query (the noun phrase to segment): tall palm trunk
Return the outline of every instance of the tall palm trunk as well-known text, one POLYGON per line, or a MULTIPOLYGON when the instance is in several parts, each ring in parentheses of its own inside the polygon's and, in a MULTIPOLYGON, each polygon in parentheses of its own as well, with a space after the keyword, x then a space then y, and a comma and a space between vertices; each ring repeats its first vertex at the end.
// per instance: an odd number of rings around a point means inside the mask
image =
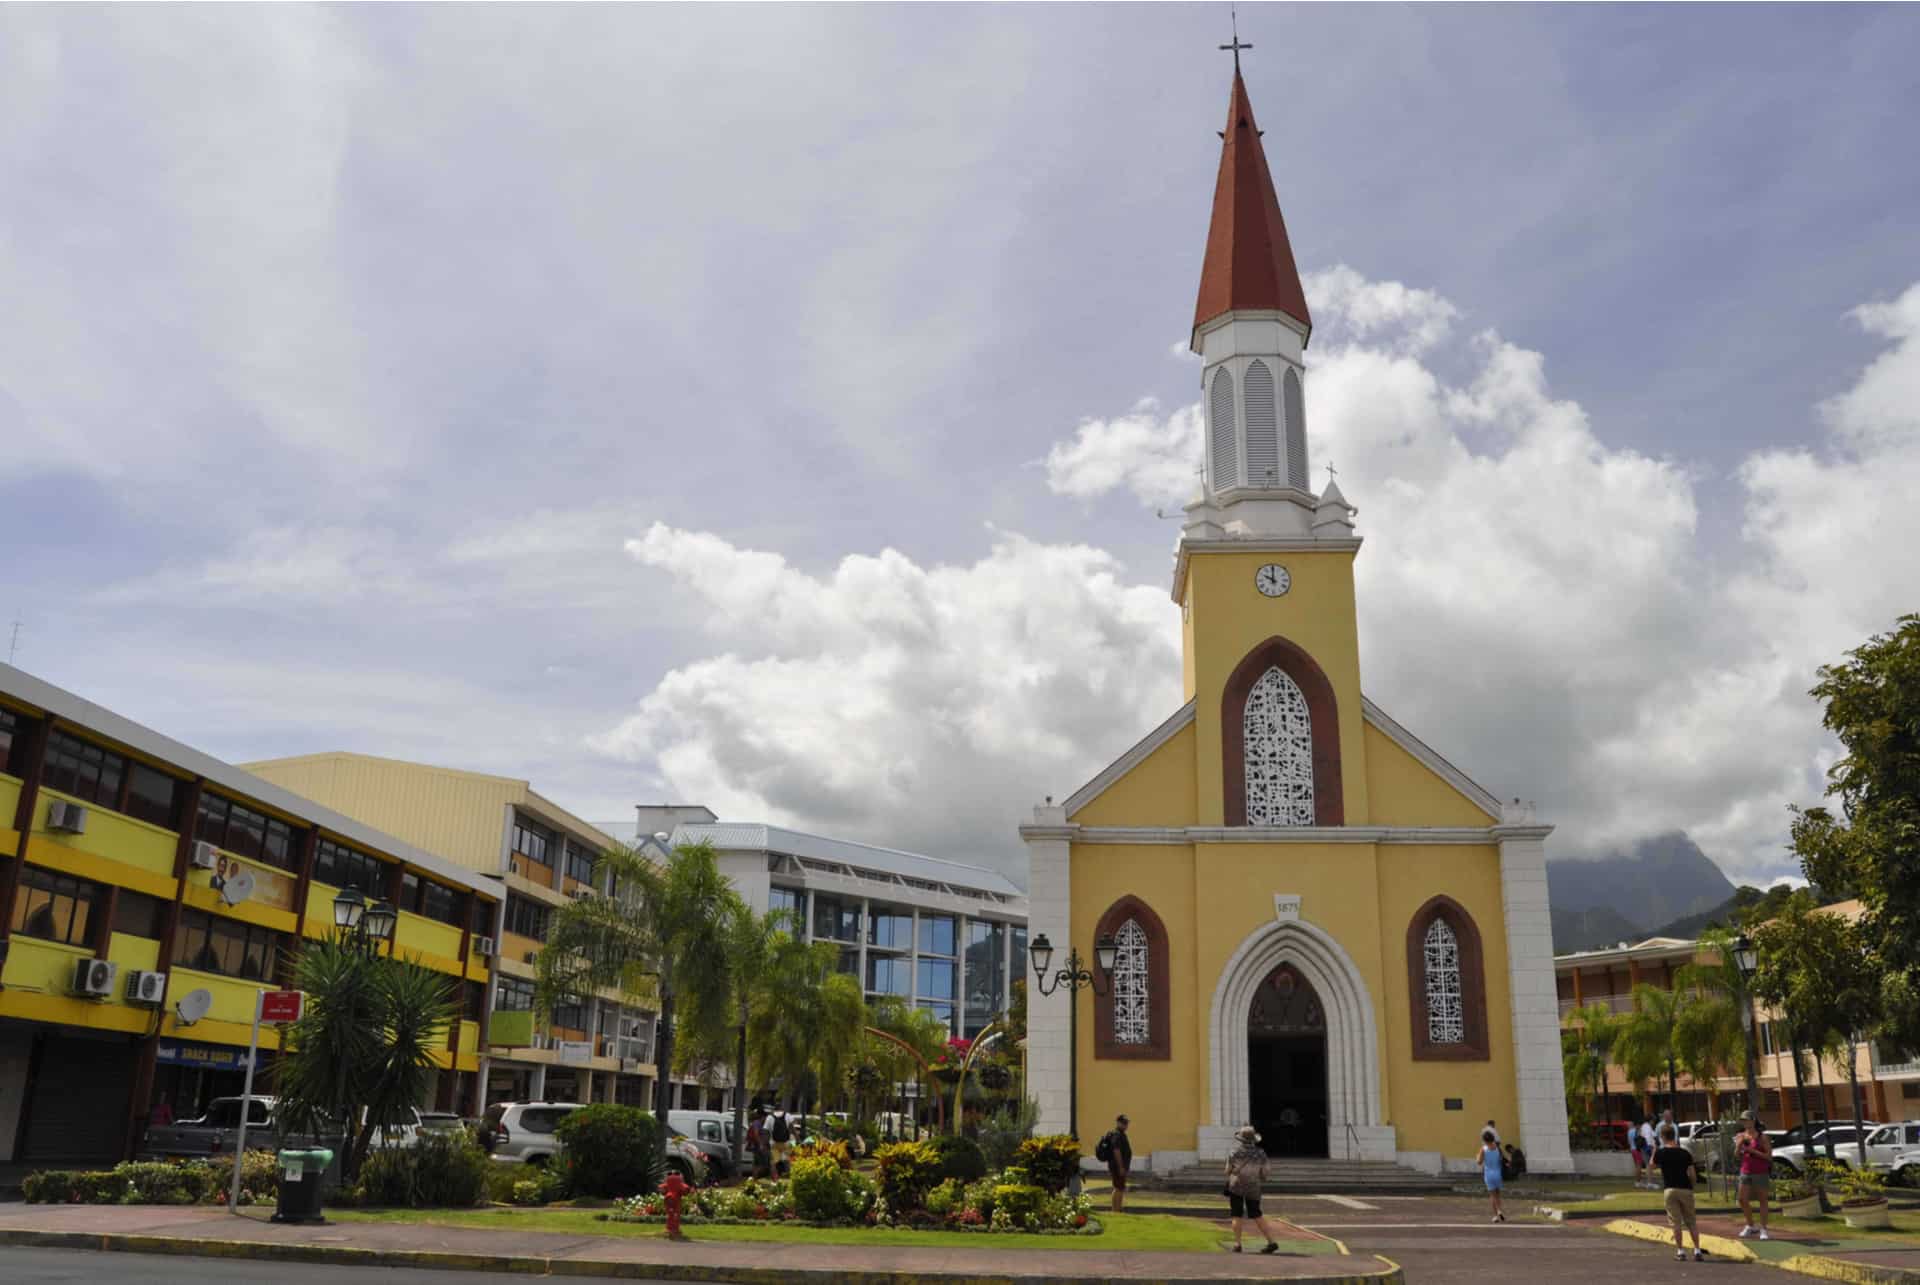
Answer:
POLYGON ((671 1078, 674 1048, 674 1015, 675 1003, 671 988, 663 983, 660 994, 661 999, 660 1012, 661 1034, 656 1054, 658 1075, 655 1097, 659 1155, 664 1158, 667 1154, 668 1136, 668 1113, 674 1106, 671 1078))
POLYGON ((1858 1039, 1850 1034, 1846 1043, 1848 1058, 1847 1066, 1852 1103, 1858 1163, 1863 1171, 1869 1167, 1865 1148, 1866 1142, 1862 1096, 1859 1084, 1857 1069, 1858 1039))
POLYGON ((1810 1126, 1810 1111, 1808 1103, 1806 1070, 1802 1052, 1802 1046, 1798 1032, 1789 1025, 1790 1037, 1790 1054, 1795 1074, 1798 1103, 1803 1132, 1809 1139, 1809 1150, 1812 1130, 1810 1126))
POLYGON ((734 1133, 733 1144, 736 1151, 736 1162, 742 1161, 751 1162, 746 1155, 746 1128, 745 1121, 747 1082, 747 1008, 742 1004, 740 1024, 737 1031, 734 1074, 735 1084, 735 1104, 733 1114, 734 1133))
MULTIPOLYGON (((1814 1054, 1820 1092, 1823 1117, 1831 1120, 1830 1103, 1830 1096, 1824 1074, 1824 1056, 1820 1049, 1815 1049, 1814 1054)), ((1829 1161, 1837 1159, 1834 1139, 1830 1127, 1826 1132, 1826 1148, 1829 1161)))

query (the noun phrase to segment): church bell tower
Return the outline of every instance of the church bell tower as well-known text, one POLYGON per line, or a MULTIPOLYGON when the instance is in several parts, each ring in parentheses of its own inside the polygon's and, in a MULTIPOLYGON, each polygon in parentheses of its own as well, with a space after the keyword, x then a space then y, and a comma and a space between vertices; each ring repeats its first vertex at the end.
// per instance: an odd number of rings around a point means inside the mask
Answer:
POLYGON ((1327 506, 1311 492, 1305 418, 1305 353, 1312 331, 1311 318, 1255 120, 1237 60, 1191 337, 1191 349, 1203 359, 1202 386, 1205 426, 1202 494, 1187 506, 1186 535, 1196 539, 1313 537, 1317 532, 1344 537, 1351 534, 1350 511, 1330 484, 1327 506))

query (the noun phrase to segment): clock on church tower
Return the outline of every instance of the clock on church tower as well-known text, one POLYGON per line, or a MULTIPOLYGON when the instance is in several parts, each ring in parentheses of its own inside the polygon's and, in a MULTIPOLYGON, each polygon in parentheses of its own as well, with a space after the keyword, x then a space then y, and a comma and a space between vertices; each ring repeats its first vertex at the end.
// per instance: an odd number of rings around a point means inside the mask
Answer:
MULTIPOLYGON (((1090 1022, 1071 1020, 1072 991, 1029 992, 1029 1083, 1048 1129, 1097 1128, 1128 1112, 1134 1152, 1156 1171, 1219 1163, 1239 1127, 1252 1123, 1271 1153, 1384 1162, 1437 1175, 1443 1156, 1471 1152, 1479 1123, 1494 1118, 1539 1172, 1570 1172, 1544 862, 1548 828, 1507 807, 1363 693, 1355 595, 1356 513, 1332 478, 1311 489, 1308 350, 1313 324, 1245 83, 1236 63, 1191 334, 1205 424, 1199 490, 1187 504, 1170 587, 1182 624, 1184 704, 1061 804, 1041 806, 1021 832, 1029 848, 1032 928, 1091 957, 1096 939, 1123 943, 1104 994, 1094 989, 1090 1022)), ((1413 631, 1377 645, 1420 645, 1413 631)))

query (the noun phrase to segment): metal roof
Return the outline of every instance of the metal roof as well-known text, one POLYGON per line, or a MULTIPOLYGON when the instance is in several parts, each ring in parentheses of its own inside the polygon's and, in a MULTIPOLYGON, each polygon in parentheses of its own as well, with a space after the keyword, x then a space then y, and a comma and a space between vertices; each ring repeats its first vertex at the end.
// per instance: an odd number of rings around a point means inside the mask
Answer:
POLYGON ((62 723, 81 728, 198 777, 228 793, 262 803, 456 885, 480 891, 497 900, 504 895, 501 881, 478 873, 427 852, 197 750, 10 665, 0 664, 0 692, 54 716, 62 723))
POLYGON ((706 841, 721 850, 777 852, 804 859, 836 862, 855 868, 950 885, 959 888, 1024 899, 1027 893, 998 872, 984 867, 850 841, 813 835, 767 824, 722 822, 711 824, 681 825, 673 833, 673 843, 706 841))

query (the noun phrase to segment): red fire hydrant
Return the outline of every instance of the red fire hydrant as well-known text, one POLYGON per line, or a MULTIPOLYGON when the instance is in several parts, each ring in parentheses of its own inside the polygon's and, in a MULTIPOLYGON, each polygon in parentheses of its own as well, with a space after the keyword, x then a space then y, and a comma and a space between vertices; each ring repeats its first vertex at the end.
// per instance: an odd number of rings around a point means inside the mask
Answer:
POLYGON ((662 1184, 661 1189, 665 1201, 667 1237, 675 1240, 684 1239, 680 1225, 683 1197, 691 1188, 676 1169, 669 1172, 662 1184))

